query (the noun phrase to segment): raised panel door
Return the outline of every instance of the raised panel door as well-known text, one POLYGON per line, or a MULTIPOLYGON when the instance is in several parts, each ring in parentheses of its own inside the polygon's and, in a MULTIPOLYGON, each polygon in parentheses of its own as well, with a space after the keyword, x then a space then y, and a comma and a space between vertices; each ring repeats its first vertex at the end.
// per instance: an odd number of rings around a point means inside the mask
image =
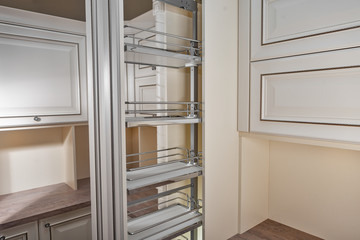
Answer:
POLYGON ((85 36, 68 34, 23 27, 7 24, 0 24, 0 104, 0 127, 11 127, 72 122, 81 122, 87 120, 87 112, 85 50, 85 36))
POLYGON ((26 224, 7 229, 4 230, 0 230, 0 239, 3 240, 3 239, 8 240, 38 240, 38 227, 37 222, 32 222, 26 224))
POLYGON ((250 132, 268 133, 280 135, 287 135, 354 142, 360 142, 360 93, 360 67, 359 63, 360 49, 352 49, 286 58, 251 63, 250 116, 250 132))
POLYGON ((359 46, 360 32, 360 17, 359 13, 360 5, 360 1, 354 0, 346 0, 348 1, 337 0, 251 0, 251 59, 252 61, 318 52, 359 46))

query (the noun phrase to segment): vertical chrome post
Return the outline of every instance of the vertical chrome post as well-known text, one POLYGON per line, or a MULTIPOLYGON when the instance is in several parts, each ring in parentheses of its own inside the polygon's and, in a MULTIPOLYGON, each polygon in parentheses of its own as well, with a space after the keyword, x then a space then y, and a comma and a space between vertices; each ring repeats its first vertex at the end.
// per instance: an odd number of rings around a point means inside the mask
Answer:
MULTIPOLYGON (((198 67, 194 65, 191 69, 190 86, 190 100, 194 102, 198 102, 198 67)), ((191 146, 191 157, 198 156, 198 124, 191 124, 191 138, 190 142, 191 146)), ((191 198, 196 202, 198 202, 198 178, 194 178, 190 181, 193 186, 191 189, 191 198)), ((197 16, 198 14, 197 9, 193 11, 193 39, 196 40, 198 39, 197 22, 197 16)), ((197 229, 191 231, 191 240, 197 240, 197 229)), ((197 51, 195 49, 191 49, 191 55, 197 55, 197 51)), ((197 42, 192 42, 192 47, 197 49, 198 45, 197 42)), ((195 203, 191 201, 191 207, 192 209, 196 208, 195 203)), ((195 111, 195 106, 194 103, 191 107, 191 110, 195 111)))

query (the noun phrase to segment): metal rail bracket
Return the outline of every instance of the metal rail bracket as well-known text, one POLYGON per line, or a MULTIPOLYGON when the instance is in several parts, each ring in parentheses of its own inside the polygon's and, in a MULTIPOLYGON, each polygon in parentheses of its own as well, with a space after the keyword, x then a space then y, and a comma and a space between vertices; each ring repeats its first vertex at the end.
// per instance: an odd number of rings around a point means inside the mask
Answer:
POLYGON ((158 0, 160 1, 183 9, 194 12, 195 11, 197 11, 197 2, 193 0, 158 0))

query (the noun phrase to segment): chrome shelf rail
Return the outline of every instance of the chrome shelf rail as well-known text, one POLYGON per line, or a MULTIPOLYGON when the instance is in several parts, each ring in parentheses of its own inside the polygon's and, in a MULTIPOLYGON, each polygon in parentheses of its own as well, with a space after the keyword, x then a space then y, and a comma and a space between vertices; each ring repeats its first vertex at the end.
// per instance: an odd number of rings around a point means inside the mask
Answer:
POLYGON ((130 215, 140 211, 155 207, 157 210, 139 217, 128 220, 128 234, 129 240, 152 239, 167 239, 173 236, 175 237, 183 233, 191 230, 201 225, 202 223, 202 216, 200 212, 202 207, 193 199, 188 194, 178 191, 169 195, 170 196, 175 196, 170 199, 152 206, 148 206, 128 213, 130 215), (192 202, 195 202, 197 208, 190 208, 192 202), (165 205, 164 208, 159 209, 161 205, 165 205), (186 198, 179 196, 179 194, 185 196, 186 198))
POLYGON ((201 56, 202 50, 201 45, 201 41, 176 35, 143 28, 135 27, 137 26, 124 25, 125 35, 124 34, 125 42, 125 61, 126 63, 165 67, 176 68, 192 67, 201 64, 202 60, 201 56), (155 40, 143 37, 139 37, 139 33, 144 33, 153 34, 156 36, 161 36, 166 37, 167 41, 155 40))
POLYGON ((190 156, 191 151, 183 148, 170 148, 161 150, 146 152, 147 153, 130 154, 126 157, 135 157, 168 151, 165 155, 133 161, 129 161, 126 165, 133 165, 127 167, 128 170, 126 174, 127 184, 127 189, 129 193, 140 188, 151 186, 160 186, 179 181, 196 177, 201 175, 203 170, 202 165, 202 157, 198 156, 190 156), (150 160, 153 164, 142 166, 140 165, 143 163, 149 164, 150 160), (179 152, 170 152, 174 150, 181 151, 179 152), (159 162, 160 159, 163 162, 159 162))
POLYGON ((124 112, 126 112, 126 127, 149 126, 165 125, 176 124, 188 124, 201 123, 201 119, 200 114, 202 110, 200 108, 200 102, 154 102, 126 102, 126 105, 130 108, 124 112))

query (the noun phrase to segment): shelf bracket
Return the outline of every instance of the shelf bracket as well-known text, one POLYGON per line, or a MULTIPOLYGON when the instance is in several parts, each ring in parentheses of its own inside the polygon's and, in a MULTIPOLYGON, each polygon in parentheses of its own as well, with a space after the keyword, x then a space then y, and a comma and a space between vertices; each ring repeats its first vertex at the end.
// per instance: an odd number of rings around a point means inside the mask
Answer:
POLYGON ((193 0, 159 0, 159 1, 175 6, 192 12, 197 11, 197 2, 193 0))

